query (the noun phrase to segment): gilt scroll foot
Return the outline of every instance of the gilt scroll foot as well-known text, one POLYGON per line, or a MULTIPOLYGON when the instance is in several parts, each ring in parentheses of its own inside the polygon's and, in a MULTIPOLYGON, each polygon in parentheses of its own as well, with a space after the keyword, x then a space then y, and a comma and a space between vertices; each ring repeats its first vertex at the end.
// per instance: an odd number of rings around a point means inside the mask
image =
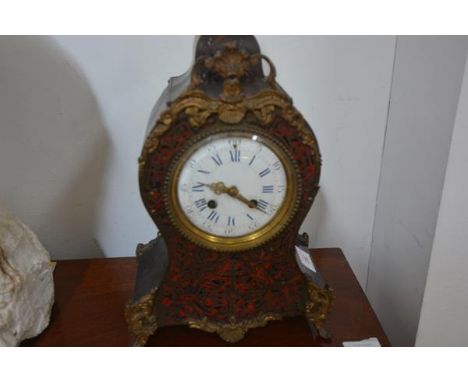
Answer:
POLYGON ((158 328, 157 319, 154 313, 154 307, 157 289, 154 290, 140 298, 138 301, 129 303, 126 307, 125 312, 125 316, 128 326, 130 332, 133 336, 135 340, 135 346, 144 346, 149 338, 156 330, 158 328))
POLYGON ((326 285, 322 288, 318 287, 315 283, 309 280, 307 285, 308 295, 308 301, 305 308, 305 314, 314 337, 319 337, 323 339, 330 339, 330 334, 324 329, 323 324, 332 305, 334 297, 333 289, 326 285))

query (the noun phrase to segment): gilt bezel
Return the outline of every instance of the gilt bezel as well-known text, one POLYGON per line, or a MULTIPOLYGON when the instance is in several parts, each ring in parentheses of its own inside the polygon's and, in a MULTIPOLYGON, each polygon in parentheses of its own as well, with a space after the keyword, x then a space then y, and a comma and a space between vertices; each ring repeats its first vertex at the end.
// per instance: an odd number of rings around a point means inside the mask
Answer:
POLYGON ((263 129, 251 124, 243 123, 236 125, 227 125, 219 123, 214 126, 206 128, 186 143, 174 159, 167 174, 164 184, 165 206, 172 223, 182 235, 194 243, 209 249, 225 252, 236 252, 248 250, 259 246, 274 238, 288 226, 298 209, 302 189, 300 172, 295 162, 284 144, 263 129), (211 234, 194 225, 185 214, 180 206, 177 194, 177 187, 180 174, 184 165, 195 150, 202 145, 205 140, 211 136, 226 134, 226 133, 246 136, 257 135, 260 139, 280 160, 286 173, 287 185, 286 193, 283 203, 271 220, 265 225, 250 233, 240 236, 220 236, 211 234))

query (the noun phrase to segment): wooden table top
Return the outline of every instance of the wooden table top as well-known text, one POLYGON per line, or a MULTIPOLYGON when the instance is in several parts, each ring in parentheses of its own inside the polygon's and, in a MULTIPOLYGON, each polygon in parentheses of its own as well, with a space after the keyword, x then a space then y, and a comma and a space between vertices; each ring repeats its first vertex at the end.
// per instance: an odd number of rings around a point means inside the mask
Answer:
MULTIPOLYGON (((23 346, 126 346, 131 344, 131 340, 124 317, 124 308, 132 293, 136 271, 136 258, 107 258, 98 259, 58 261, 54 274, 55 282, 55 302, 49 327, 38 337, 23 342, 23 346)), ((377 318, 341 250, 337 248, 313 249, 312 255, 317 267, 325 280, 334 289, 336 298, 325 327, 332 335, 332 341, 313 340, 305 318, 299 317, 270 322, 267 326, 249 330, 244 339, 235 344, 229 344, 220 339, 217 335, 182 326, 159 328, 147 344, 150 346, 342 346, 342 341, 355 341, 377 336, 382 346, 390 346, 389 342, 377 318)))

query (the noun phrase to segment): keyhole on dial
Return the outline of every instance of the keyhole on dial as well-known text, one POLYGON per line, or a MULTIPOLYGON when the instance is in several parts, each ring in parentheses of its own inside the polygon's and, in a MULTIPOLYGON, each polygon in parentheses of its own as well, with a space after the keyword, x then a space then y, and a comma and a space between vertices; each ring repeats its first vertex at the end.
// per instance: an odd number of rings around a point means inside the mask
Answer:
POLYGON ((214 200, 209 200, 207 204, 209 208, 213 209, 217 207, 217 202, 214 200))

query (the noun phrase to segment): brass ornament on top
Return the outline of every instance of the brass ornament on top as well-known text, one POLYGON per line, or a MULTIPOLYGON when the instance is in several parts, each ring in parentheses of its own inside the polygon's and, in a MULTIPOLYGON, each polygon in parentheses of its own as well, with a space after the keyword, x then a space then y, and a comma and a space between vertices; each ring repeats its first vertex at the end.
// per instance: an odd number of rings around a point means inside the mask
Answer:
POLYGON ((227 341, 239 341, 250 328, 264 326, 269 321, 302 314, 306 317, 314 334, 320 337, 328 336, 323 326, 333 298, 333 291, 326 285, 317 285, 296 265, 295 248, 299 228, 311 206, 318 189, 321 161, 319 148, 314 134, 287 94, 276 82, 276 71, 270 59, 261 54, 254 36, 202 36, 198 42, 195 61, 188 75, 173 79, 153 113, 156 117, 147 134, 139 161, 140 190, 144 204, 160 231, 160 237, 138 249, 139 267, 134 297, 126 312, 130 328, 140 346, 144 344, 152 332, 163 326, 184 325, 218 334, 227 341), (268 75, 263 74, 262 61, 269 68, 268 75), (249 269, 256 269, 255 275, 249 269))

